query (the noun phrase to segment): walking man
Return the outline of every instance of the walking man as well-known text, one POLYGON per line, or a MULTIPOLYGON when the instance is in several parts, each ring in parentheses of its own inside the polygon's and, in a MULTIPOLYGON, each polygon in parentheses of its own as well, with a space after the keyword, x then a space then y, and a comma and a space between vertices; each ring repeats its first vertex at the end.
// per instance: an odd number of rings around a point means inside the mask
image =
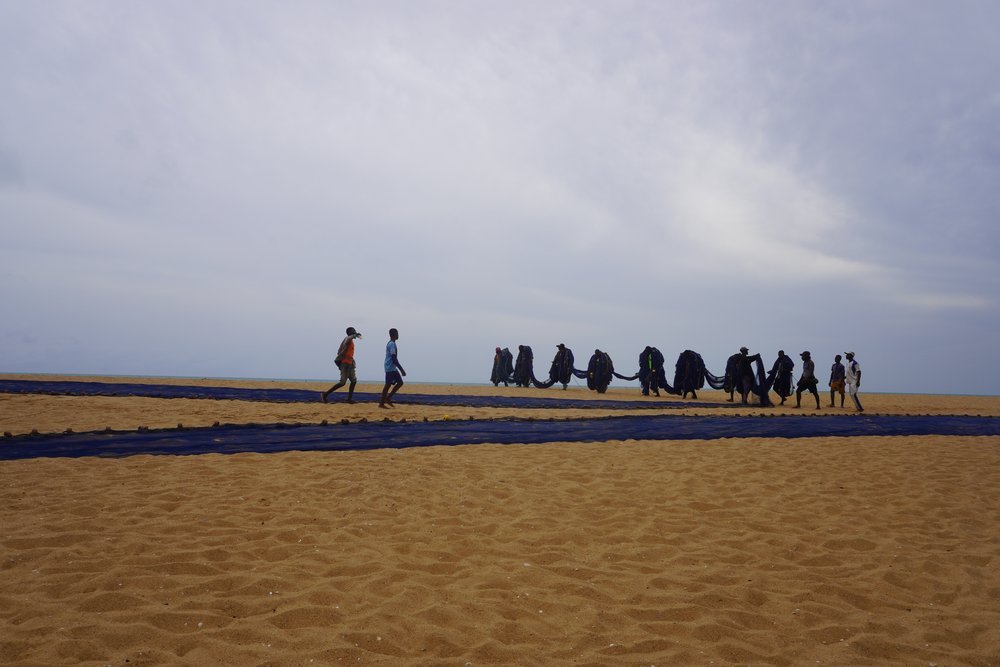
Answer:
POLYGON ((347 327, 346 336, 341 343, 335 361, 340 371, 340 381, 322 394, 323 403, 327 403, 329 394, 344 386, 349 382, 349 389, 347 403, 354 404, 353 395, 357 381, 354 356, 354 341, 362 337, 354 327, 347 327))
POLYGON ((848 392, 853 400, 858 412, 865 411, 858 397, 858 390, 860 389, 861 375, 861 371, 859 363, 855 360, 855 356, 854 352, 846 352, 847 365, 845 377, 848 392))
POLYGON ((792 393, 792 373, 795 365, 793 360, 782 350, 778 350, 778 358, 777 358, 771 370, 771 374, 773 377, 773 389, 781 398, 781 405, 784 405, 786 400, 792 393))
POLYGON ((703 363, 697 353, 691 350, 684 350, 679 356, 675 368, 675 392, 681 393, 683 399, 686 399, 689 392, 694 400, 698 399, 696 389, 703 385, 704 372, 703 363))
POLYGON ((557 345, 557 353, 553 360, 550 368, 549 379, 552 384, 557 382, 562 384, 564 390, 566 390, 569 382, 573 375, 573 368, 574 356, 571 349, 567 348, 563 343, 557 345))
POLYGON ((845 367, 841 362, 842 357, 839 354, 835 356, 835 362, 831 368, 831 374, 829 383, 830 391, 830 403, 829 407, 835 407, 835 394, 839 392, 840 396, 840 407, 844 407, 845 391, 845 367))
POLYGON ((655 377, 654 367, 653 348, 650 346, 646 346, 639 356, 639 378, 642 396, 649 396, 651 387, 658 397, 659 396, 658 383, 655 377))
POLYGON ((727 360, 726 368, 724 378, 724 384, 723 391, 729 395, 727 402, 734 402, 734 394, 736 387, 737 362, 742 354, 738 353, 730 356, 727 360))
POLYGON ((815 365, 812 359, 809 351, 805 351, 800 354, 803 361, 803 367, 801 376, 797 384, 796 393, 796 408, 800 408, 802 393, 808 391, 814 395, 816 403, 816 410, 820 409, 820 398, 817 390, 818 380, 815 375, 815 365))
POLYGON ((612 380, 614 369, 612 361, 608 354, 596 348, 593 356, 592 356, 588 365, 588 388, 604 394, 612 380))
POLYGON ((389 333, 390 340, 387 344, 384 364, 385 376, 385 384, 382 391, 379 408, 395 407, 392 398, 404 383, 401 376, 405 376, 406 372, 398 361, 396 342, 399 336, 396 328, 390 328, 389 333))
MULTIPOLYGON (((745 405, 748 404, 748 398, 753 386, 753 369, 751 363, 752 358, 748 354, 748 348, 744 346, 740 348, 740 352, 736 360, 736 377, 737 379, 736 388, 740 391, 742 399, 741 403, 745 405)), ((759 357, 759 354, 754 356, 759 357)))
POLYGON ((497 387, 501 381, 507 387, 513 373, 513 358, 508 348, 503 348, 497 347, 496 349, 491 377, 491 382, 497 387))

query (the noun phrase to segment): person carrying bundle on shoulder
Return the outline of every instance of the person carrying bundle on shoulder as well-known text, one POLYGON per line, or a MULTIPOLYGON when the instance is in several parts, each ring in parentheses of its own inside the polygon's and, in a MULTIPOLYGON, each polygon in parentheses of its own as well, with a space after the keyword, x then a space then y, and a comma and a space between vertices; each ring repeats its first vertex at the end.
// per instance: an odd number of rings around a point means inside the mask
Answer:
POLYGON ((574 356, 571 349, 561 343, 557 345, 557 352, 553 360, 550 368, 549 379, 552 384, 558 383, 562 384, 564 390, 568 389, 568 384, 573 375, 573 370, 574 356))
POLYGON ((748 397, 753 388, 753 369, 751 362, 755 357, 759 357, 759 354, 752 357, 748 354, 749 350, 744 345, 736 357, 735 368, 735 387, 741 392, 741 404, 745 405, 748 404, 748 397))
POLYGON ((771 370, 771 374, 773 377, 773 389, 781 399, 781 404, 784 405, 787 398, 792 392, 791 386, 792 374, 795 365, 793 361, 783 350, 779 350, 777 358, 771 370))

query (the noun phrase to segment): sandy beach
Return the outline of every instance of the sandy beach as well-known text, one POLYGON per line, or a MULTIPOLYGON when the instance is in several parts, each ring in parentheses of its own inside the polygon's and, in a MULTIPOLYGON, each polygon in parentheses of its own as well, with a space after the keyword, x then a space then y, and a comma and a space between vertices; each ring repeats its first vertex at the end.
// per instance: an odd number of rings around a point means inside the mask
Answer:
MULTIPOLYGON (((84 664, 689 665, 997 665, 1000 654, 1000 437, 913 436, 895 437, 572 442, 537 445, 465 445, 367 451, 106 458, 40 458, 0 462, 0 663, 25 665, 84 664)), ((320 403, 317 383, 258 383, 206 380, 207 385, 315 388, 316 403, 300 403, 0 394, 0 430, 17 434, 247 423, 317 423, 323 420, 410 420, 525 416, 565 419, 636 411, 605 409, 450 408, 405 403, 406 392, 596 399, 592 392, 406 384, 397 408, 387 412, 370 403, 320 403)), ((863 394, 868 414, 1000 415, 1000 398, 863 394)), ((665 398, 663 412, 713 415, 760 414, 765 408, 671 408, 665 398)), ((641 400, 635 383, 600 398, 641 400)), ((725 400, 721 392, 707 391, 701 399, 709 407, 725 400)), ((784 405, 768 414, 806 413, 784 405)), ((851 414, 850 408, 826 408, 821 413, 851 414)))

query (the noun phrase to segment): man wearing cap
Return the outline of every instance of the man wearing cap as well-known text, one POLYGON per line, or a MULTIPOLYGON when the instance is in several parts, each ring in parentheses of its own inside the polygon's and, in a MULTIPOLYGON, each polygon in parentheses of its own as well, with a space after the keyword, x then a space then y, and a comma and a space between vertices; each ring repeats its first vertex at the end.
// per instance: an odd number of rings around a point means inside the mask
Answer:
POLYGON ((800 408, 802 392, 807 391, 813 394, 816 402, 816 410, 820 409, 820 400, 817 388, 818 381, 815 375, 815 364, 809 351, 805 351, 800 354, 803 361, 803 371, 797 384, 796 393, 796 408, 800 408))
POLYGON ((865 411, 858 397, 858 391, 860 387, 861 377, 861 371, 859 363, 855 360, 855 356, 854 352, 845 352, 847 360, 845 378, 848 392, 854 402, 858 412, 865 411))
POLYGON ((346 403, 354 403, 353 394, 357 381, 354 356, 354 340, 363 337, 352 327, 347 327, 346 336, 342 341, 339 347, 335 362, 340 370, 340 381, 322 394, 323 403, 327 403, 329 394, 344 386, 349 382, 349 391, 346 403))

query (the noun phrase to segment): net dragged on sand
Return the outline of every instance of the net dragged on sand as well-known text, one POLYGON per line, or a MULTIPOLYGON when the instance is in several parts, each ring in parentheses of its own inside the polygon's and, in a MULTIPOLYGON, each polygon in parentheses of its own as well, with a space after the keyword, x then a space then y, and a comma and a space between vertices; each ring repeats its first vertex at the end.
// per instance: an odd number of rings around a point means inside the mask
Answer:
MULTIPOLYGON (((81 396, 140 397, 167 399, 175 398, 249 401, 283 403, 314 403, 320 401, 320 392, 300 389, 278 388, 237 388, 233 387, 74 381, 0 380, 0 393, 81 396)), ((404 392, 394 398, 395 403, 443 406, 543 409, 562 408, 591 409, 651 409, 701 407, 733 407, 733 404, 721 404, 674 401, 639 400, 635 401, 527 397, 415 394, 404 392)), ((364 402, 378 402, 381 394, 369 392, 355 392, 354 400, 364 402)), ((330 403, 346 400, 346 391, 330 394, 330 403)))
POLYGON ((642 415, 586 419, 552 420, 510 419, 418 422, 377 422, 323 425, 228 425, 213 427, 17 436, 0 440, 0 460, 48 457, 121 457, 146 454, 169 455, 268 453, 291 451, 345 451, 486 443, 505 444, 539 444, 553 442, 597 442, 613 440, 679 440, 735 438, 782 438, 939 435, 1000 436, 1000 418, 968 416, 812 416, 738 417, 663 415, 642 415))

